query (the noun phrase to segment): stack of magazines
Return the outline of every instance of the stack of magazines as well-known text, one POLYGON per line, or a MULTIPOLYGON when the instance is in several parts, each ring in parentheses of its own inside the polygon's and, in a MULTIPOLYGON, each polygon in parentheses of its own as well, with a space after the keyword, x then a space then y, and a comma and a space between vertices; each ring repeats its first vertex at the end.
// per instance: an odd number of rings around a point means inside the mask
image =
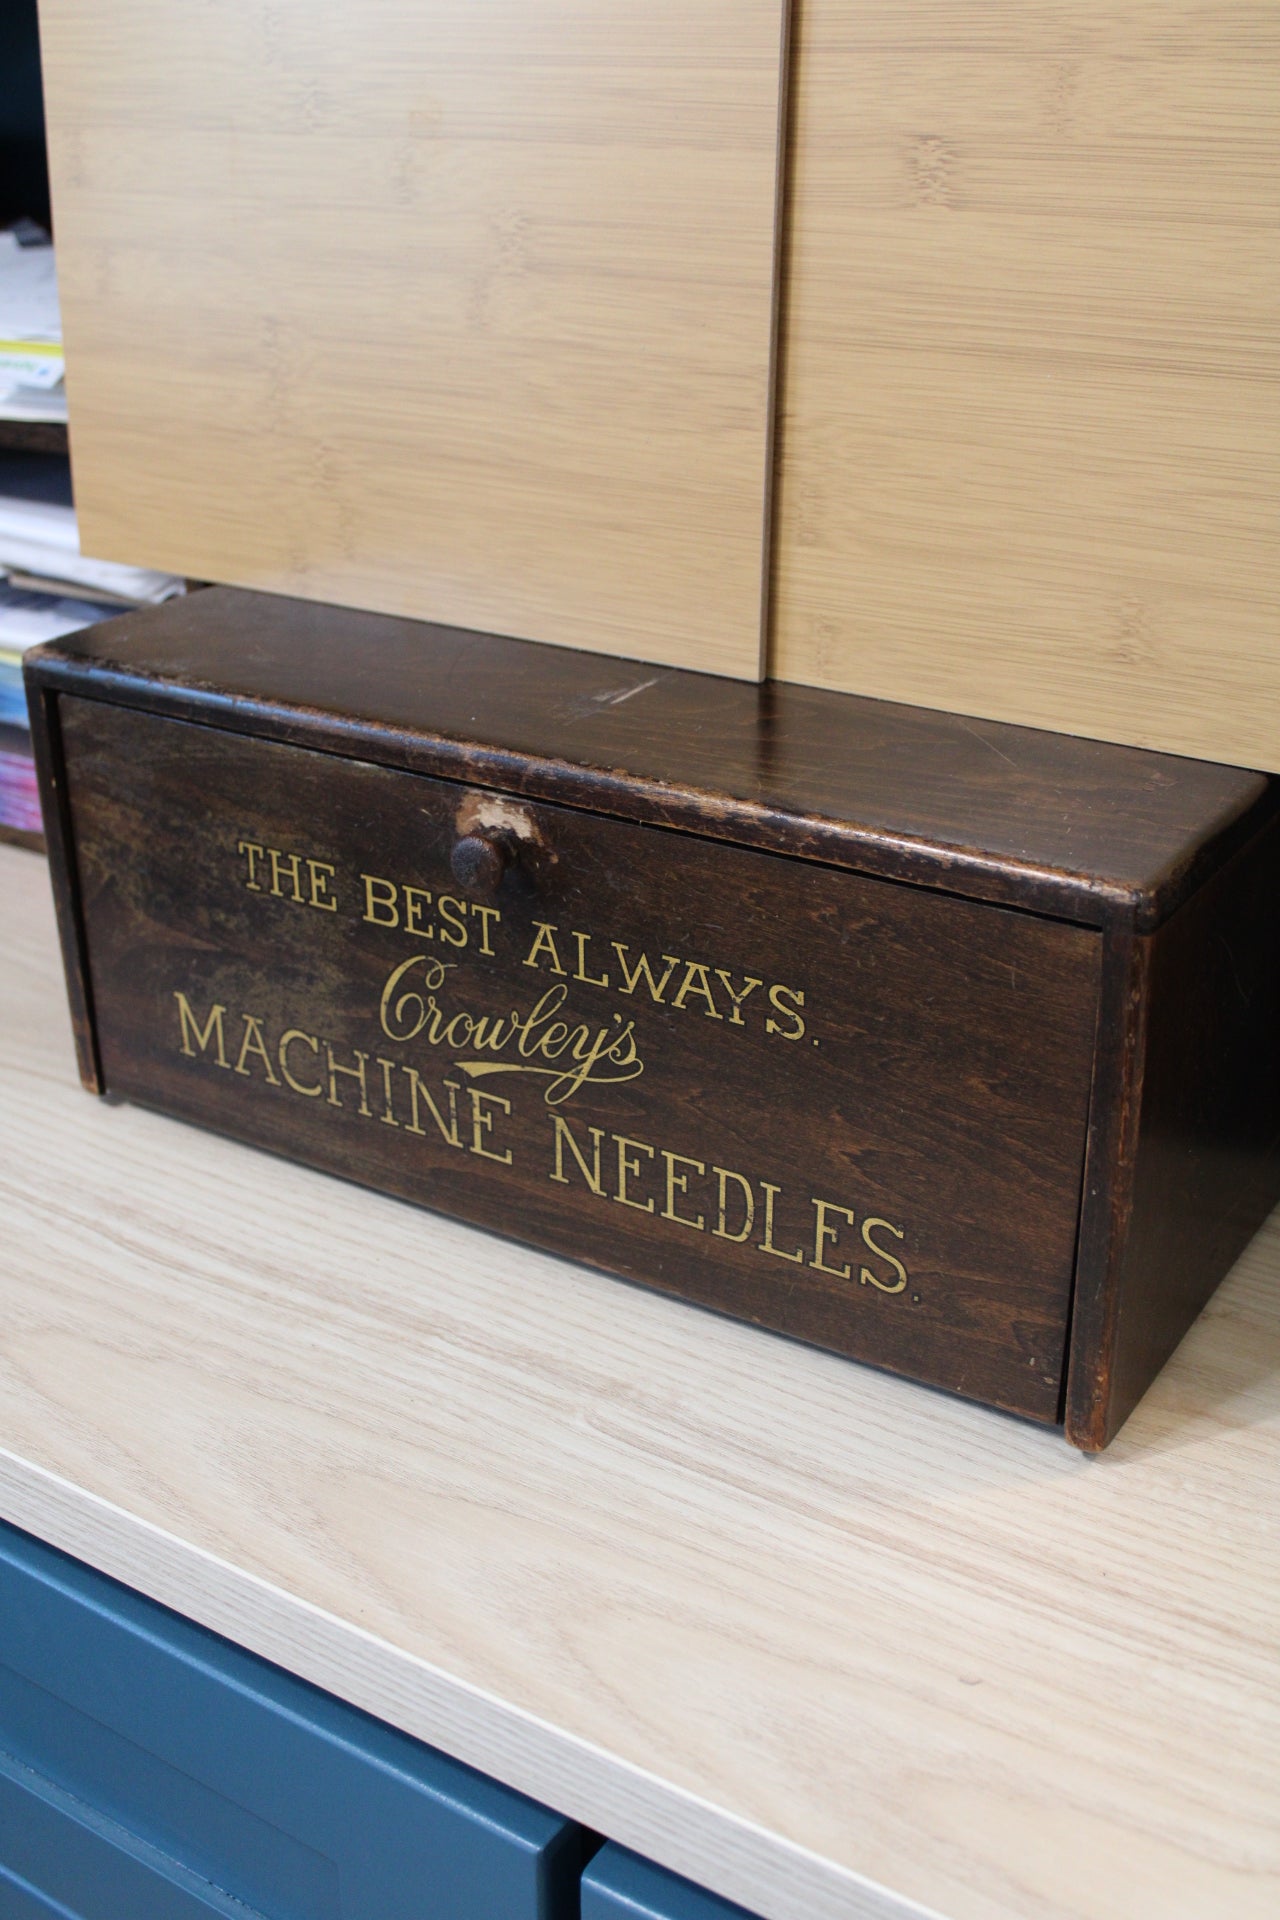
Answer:
POLYGON ((67 421, 63 354, 55 256, 48 234, 27 219, 0 233, 0 419, 46 423, 67 421))
POLYGON ((0 459, 0 835, 36 843, 40 834, 40 818, 27 710, 22 681, 22 656, 29 646, 109 618, 128 608, 167 599, 185 591, 185 582, 173 576, 94 559, 81 554, 65 459, 16 453, 0 459))
POLYGON ((31 426, 65 437, 66 403, 55 255, 47 233, 25 220, 0 234, 0 450, 0 493, 0 837, 39 844, 41 825, 21 662, 28 647, 108 618, 124 609, 182 594, 186 584, 173 576, 97 560, 81 553, 66 452, 30 451, 31 426))

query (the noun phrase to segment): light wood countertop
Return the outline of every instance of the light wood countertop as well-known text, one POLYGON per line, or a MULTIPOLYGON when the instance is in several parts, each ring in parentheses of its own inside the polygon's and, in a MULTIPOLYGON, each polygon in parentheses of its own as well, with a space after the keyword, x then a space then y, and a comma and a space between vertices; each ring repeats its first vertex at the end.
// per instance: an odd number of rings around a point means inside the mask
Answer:
POLYGON ((77 1088, 43 862, 0 849, 0 1514, 494 1776, 774 1920, 879 1920, 934 1912, 951 1920, 1243 1920, 1280 1911, 1280 1215, 1260 1235, 1111 1451, 1087 1460, 1054 1435, 739 1326, 130 1108, 95 1103, 77 1088))

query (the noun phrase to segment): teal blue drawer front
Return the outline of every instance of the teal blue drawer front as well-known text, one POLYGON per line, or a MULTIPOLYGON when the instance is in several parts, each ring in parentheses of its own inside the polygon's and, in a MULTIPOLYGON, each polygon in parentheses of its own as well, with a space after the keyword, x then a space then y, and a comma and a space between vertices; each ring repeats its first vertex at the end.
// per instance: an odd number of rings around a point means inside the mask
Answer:
POLYGON ((582 1880, 581 1920, 753 1920, 744 1910, 612 1844, 607 1844, 595 1857, 582 1880))
POLYGON ((0 1524, 0 1915, 3 1920, 293 1920, 575 1920, 585 1836, 557 1815, 344 1704, 7 1526, 0 1524))

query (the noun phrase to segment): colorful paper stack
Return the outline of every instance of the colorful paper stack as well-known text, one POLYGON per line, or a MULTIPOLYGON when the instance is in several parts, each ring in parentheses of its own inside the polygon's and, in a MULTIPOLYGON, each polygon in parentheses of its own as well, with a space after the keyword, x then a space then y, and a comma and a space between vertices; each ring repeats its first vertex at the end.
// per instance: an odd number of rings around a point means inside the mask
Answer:
POLYGON ((0 234, 0 449, 4 448, 7 422, 9 452, 0 450, 0 837, 39 841, 41 825, 22 672, 23 653, 33 645, 108 618, 138 604, 163 600, 185 591, 185 582, 174 576, 97 560, 81 553, 66 452, 27 451, 32 423, 57 432, 56 422, 66 420, 61 331, 54 250, 45 232, 27 220, 0 234))
POLYGON ((19 453, 0 456, 0 835, 25 839, 41 834, 22 668, 23 654, 32 645, 105 619, 138 604, 166 599, 185 591, 185 582, 173 576, 97 560, 81 554, 66 457, 19 453))

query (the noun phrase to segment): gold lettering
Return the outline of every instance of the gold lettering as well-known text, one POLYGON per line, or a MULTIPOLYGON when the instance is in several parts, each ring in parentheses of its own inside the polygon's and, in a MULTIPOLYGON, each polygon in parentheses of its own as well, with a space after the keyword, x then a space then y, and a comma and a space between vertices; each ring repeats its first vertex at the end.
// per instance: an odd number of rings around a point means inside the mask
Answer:
POLYGON ((456 1059, 453 1064, 472 1081, 510 1072, 545 1077, 544 1101, 557 1106, 586 1084, 616 1084, 636 1078, 645 1070, 635 1048, 634 1023, 615 1011, 611 1022, 594 1028, 584 1023, 573 1025, 554 1016, 562 1010, 570 990, 562 980, 547 988, 527 1014, 475 1015, 462 1008, 452 1013, 436 997, 451 967, 419 953, 393 967, 382 989, 379 1010, 383 1033, 400 1044, 423 1035, 428 1045, 483 1050, 492 1055, 513 1047, 520 1060, 456 1059), (404 985, 407 976, 420 967, 428 994, 404 985), (557 1064, 570 1056, 575 1064, 562 1067, 533 1064, 538 1060, 557 1064))
POLYGON ((365 1117, 371 1117, 368 1104, 366 1071, 368 1055, 359 1049, 352 1049, 357 1065, 353 1067, 345 1066, 336 1061, 332 1044, 326 1041, 325 1045, 328 1065, 328 1104, 340 1108, 342 1104, 337 1095, 336 1082, 339 1074, 358 1080, 360 1091, 359 1112, 365 1117))
POLYGON ((289 1047, 296 1041, 301 1041, 308 1045, 314 1054, 319 1055, 319 1040, 299 1029, 294 1028, 287 1031, 281 1038, 277 1051, 278 1061, 284 1080, 293 1091, 308 1097, 317 1097, 323 1093, 323 1084, 307 1085, 297 1080, 291 1071, 288 1060, 289 1047))
POLYGON ((814 1197, 812 1202, 816 1215, 814 1254, 809 1264, 815 1269, 843 1279, 851 1277, 851 1269, 848 1265, 838 1268, 827 1265, 822 1257, 826 1243, 834 1243, 838 1236, 838 1229, 828 1224, 827 1215, 831 1213, 842 1215, 851 1227, 856 1224, 855 1213, 844 1207, 814 1197))
POLYGON ((270 893, 276 897, 284 897, 281 881, 282 864, 287 868, 292 887, 291 897, 294 903, 303 904, 304 898, 301 888, 301 864, 298 854, 286 855, 276 848, 268 848, 267 852, 272 874, 270 893))
POLYGON ((244 1023, 244 1033, 235 1071, 248 1077, 251 1071, 246 1063, 249 1054, 257 1055, 263 1063, 268 1081, 273 1085, 280 1086, 280 1081, 275 1072, 264 1040, 260 1021, 251 1014, 246 1013, 241 1016, 244 1023))
POLYGON ((699 963, 687 962, 685 976, 672 1002, 673 1007, 682 1009, 690 991, 705 999, 707 1016, 720 1021, 724 1018, 716 1006, 709 980, 707 967, 699 963))
POLYGON ((495 1052, 501 1051, 506 1045, 514 1030, 515 1015, 509 1016, 505 1022, 502 1016, 481 1015, 474 1020, 474 1029, 469 1043, 476 1048, 488 1048, 495 1052))
POLYGON ((396 883, 362 872, 361 877, 365 886, 365 906, 362 918, 366 923, 397 929, 401 921, 397 904, 398 890, 396 883), (387 909, 386 915, 375 911, 375 905, 387 909), (375 889, 379 890, 379 898, 375 901, 375 889))
MULTIPOLYGON (((395 967, 388 976, 380 998, 379 1015, 384 1033, 395 1042, 403 1043, 416 1037, 432 1018, 438 1023, 439 1013, 433 994, 443 986, 447 970, 445 963, 430 959, 424 953, 410 957, 395 967), (418 965, 425 965, 424 981, 430 992, 429 1001, 424 1001, 422 994, 408 989, 393 999, 406 975, 418 965)), ((439 1036, 432 1034, 433 1044, 439 1036)))
POLYGON ((310 883, 310 907, 336 913, 338 902, 329 892, 329 881, 337 872, 333 865, 308 858, 306 862, 310 883))
POLYGON ((500 922, 501 914, 499 910, 472 902, 470 906, 471 913, 481 918, 481 954, 488 957, 493 957, 494 949, 489 943, 489 921, 500 922))
POLYGON ((705 1227, 704 1217, 701 1213, 694 1219, 679 1215, 675 1205, 677 1192, 681 1195, 688 1195, 688 1173, 676 1173, 677 1162, 683 1167, 694 1169, 700 1175, 706 1175, 704 1162, 663 1149, 661 1154, 666 1164, 666 1202, 661 1217, 686 1226, 692 1230, 704 1231, 705 1227))
POLYGON ((627 1150, 635 1149, 653 1159, 655 1149, 641 1141, 614 1134, 617 1151, 617 1191, 614 1197, 619 1203, 647 1213, 654 1213, 655 1205, 652 1197, 643 1203, 630 1198, 627 1192, 627 1178, 641 1173, 641 1162, 627 1150))
POLYGON ((793 1253, 788 1253, 776 1247, 773 1242, 775 1200, 782 1189, 762 1179, 760 1183, 765 1195, 765 1216, 763 1238, 757 1245, 759 1249, 789 1262, 802 1264, 804 1257, 803 1248, 798 1249, 793 1253))
POLYGON ((244 840, 237 842, 237 852, 246 856, 247 868, 244 885, 252 891, 263 891, 259 868, 265 860, 269 865, 271 878, 268 891, 276 898, 289 898, 295 903, 330 912, 338 911, 338 903, 332 894, 329 883, 337 871, 333 865, 310 857, 305 858, 308 892, 303 891, 303 858, 296 854, 285 854, 281 850, 244 840), (287 878, 291 891, 286 895, 284 883, 287 878))
POLYGON ((717 976, 724 985, 732 1003, 730 1018, 731 1023, 740 1026, 745 1025, 740 1012, 741 1007, 752 991, 763 984, 762 980, 746 975, 746 982, 740 994, 735 990, 730 973, 724 969, 716 968, 717 976))
POLYGON ((554 937, 558 927, 552 923, 534 922, 538 930, 529 954, 524 961, 524 965, 535 969, 539 967, 539 956, 544 950, 550 955, 550 967, 553 972, 563 976, 565 970, 561 965, 554 937))
POLYGON ((208 1050, 211 1036, 216 1036, 217 1064, 226 1069, 229 1065, 225 1052, 223 1020, 226 1009, 221 1003, 213 1005, 202 1031, 183 992, 177 990, 174 995, 177 1002, 180 1017, 181 1051, 189 1057, 194 1057, 197 1046, 202 1055, 208 1050), (194 1039, 195 1047, 190 1043, 194 1039))
POLYGON ((633 995, 639 982, 643 979, 654 1002, 661 1004, 673 971, 680 964, 678 956, 663 954, 662 958, 668 964, 660 982, 656 982, 647 954, 642 952, 634 969, 629 968, 627 956, 629 951, 627 946, 615 940, 612 945, 618 955, 625 982, 618 991, 633 995))
POLYGON ((518 1032, 517 1049, 523 1059, 539 1052, 544 1044, 541 1030, 551 1018, 552 1014, 563 1006, 569 990, 564 986, 558 985, 546 990, 523 1020, 513 1013, 513 1030, 518 1032))
POLYGON ((419 1096, 423 1100, 441 1135, 448 1145, 461 1149, 462 1143, 458 1129, 457 1101, 458 1083, 446 1079, 442 1084, 448 1089, 449 1121, 447 1125, 428 1087, 422 1080, 416 1068, 402 1063, 401 1070, 409 1079, 411 1103, 411 1116, 405 1130, 412 1134, 423 1135, 426 1131, 419 1123, 419 1096))
POLYGON ((591 936, 574 930, 571 936, 577 945, 577 965, 573 977, 582 983, 593 984, 607 989, 609 983, 608 975, 592 976, 585 969, 585 950, 591 936))
POLYGON ((472 1039, 475 1024, 470 1014, 463 1010, 450 1017, 444 1024, 440 1037, 448 1048, 452 1049, 467 1045, 472 1039))
POLYGON ((766 1033, 777 1034, 786 1041, 797 1041, 803 1037, 806 1031, 804 1019, 795 1009, 804 1005, 805 997, 804 992, 776 984, 770 987, 768 998, 775 1011, 792 1023, 790 1029, 783 1027, 771 1017, 766 1020, 766 1033), (794 1002, 796 1006, 783 1006, 783 998, 794 1002))
POLYGON ((242 840, 237 843, 237 852, 246 855, 248 869, 245 884, 249 890, 262 891, 256 876, 258 862, 264 857, 265 850, 262 845, 242 840))
POLYGON ((716 1236, 736 1243, 745 1242, 751 1234, 755 1213, 753 1190, 750 1182, 737 1172, 716 1165, 712 1168, 718 1179, 718 1222, 712 1233, 716 1236), (736 1183, 740 1191, 745 1209, 745 1216, 741 1231, 732 1233, 727 1230, 727 1184, 730 1180, 736 1183))
POLYGON ((563 1169, 563 1146, 567 1144, 583 1178, 591 1191, 597 1195, 603 1195, 601 1172, 601 1153, 603 1130, 595 1126, 587 1126, 593 1142, 592 1167, 588 1168, 572 1130, 559 1114, 550 1114, 555 1129, 554 1144, 555 1160, 554 1169, 549 1178, 557 1184, 571 1184, 563 1169))
POLYGON ((468 931, 465 920, 468 902, 455 897, 444 895, 438 897, 437 908, 440 917, 446 924, 440 931, 440 937, 445 943, 458 948, 465 948, 468 943, 468 931))
POLYGON ((378 1055, 377 1063, 382 1072, 384 1103, 384 1111, 379 1117, 381 1122, 397 1128, 400 1123, 395 1119, 392 1091, 392 1076, 396 1064, 378 1055))
POLYGON ((897 1294, 905 1289, 908 1277, 906 1268, 894 1254, 882 1247, 873 1239, 871 1229, 883 1228, 899 1240, 904 1240, 906 1231, 879 1217, 870 1217, 864 1220, 861 1231, 862 1240, 869 1250, 887 1263, 897 1276, 893 1284, 883 1281, 865 1265, 861 1268, 859 1277, 862 1284, 870 1284, 886 1294, 897 1294))
MULTIPOLYGON (((544 1058, 554 1061, 560 1058, 569 1042, 572 1030, 564 1021, 550 1021, 538 1038, 538 1050, 544 1058)), ((578 1030, 585 1033, 585 1029, 578 1030)))
POLYGON ((471 1151, 477 1155, 505 1165, 512 1164, 512 1154, 510 1150, 500 1153, 493 1152, 483 1145, 484 1133, 491 1133, 493 1128, 493 1114, 482 1107, 484 1101, 502 1109, 509 1116, 512 1104, 504 1098, 470 1086, 467 1091, 472 1104, 472 1134, 471 1151))
POLYGON ((434 938, 434 929, 422 924, 420 915, 424 907, 429 909, 432 899, 431 892, 406 883, 401 890, 404 904, 403 917, 403 930, 429 938, 434 938))

